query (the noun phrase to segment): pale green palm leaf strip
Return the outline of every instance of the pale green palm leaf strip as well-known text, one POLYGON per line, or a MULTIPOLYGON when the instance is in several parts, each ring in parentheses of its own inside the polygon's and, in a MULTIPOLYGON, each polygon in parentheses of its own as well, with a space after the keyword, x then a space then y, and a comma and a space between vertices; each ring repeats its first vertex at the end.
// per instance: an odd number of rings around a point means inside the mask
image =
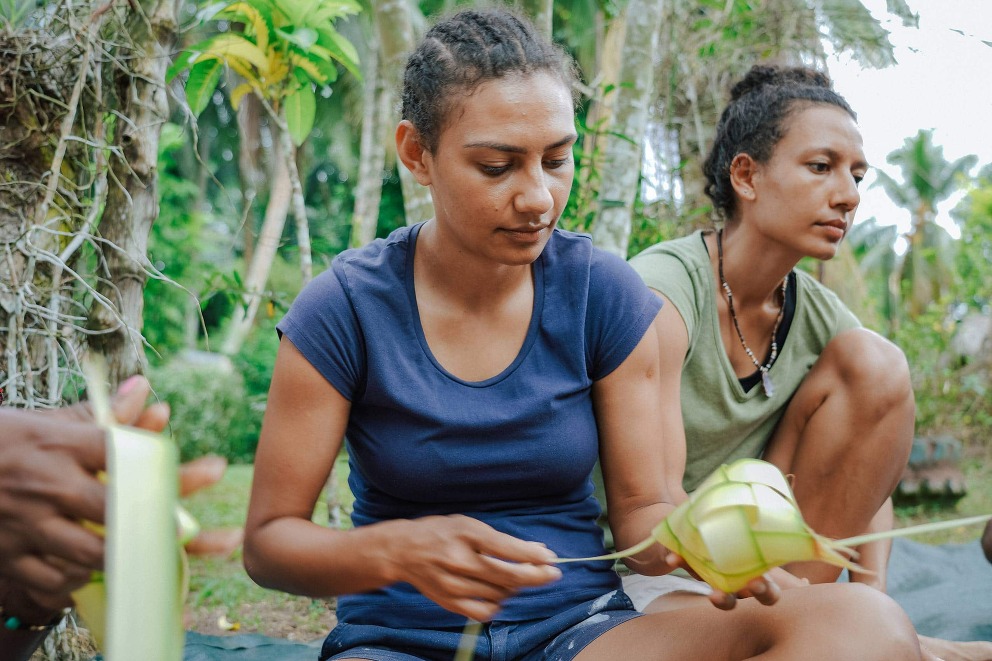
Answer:
MULTIPOLYGON (((178 661, 182 660, 184 640, 182 609, 188 574, 177 528, 178 452, 175 444, 164 436, 116 424, 110 411, 104 368, 91 362, 87 367, 87 385, 97 422, 107 429, 107 493, 105 571, 95 574, 91 582, 73 594, 79 613, 93 634, 106 661, 178 661)), ((188 527, 190 519, 187 514, 182 528, 188 527)))

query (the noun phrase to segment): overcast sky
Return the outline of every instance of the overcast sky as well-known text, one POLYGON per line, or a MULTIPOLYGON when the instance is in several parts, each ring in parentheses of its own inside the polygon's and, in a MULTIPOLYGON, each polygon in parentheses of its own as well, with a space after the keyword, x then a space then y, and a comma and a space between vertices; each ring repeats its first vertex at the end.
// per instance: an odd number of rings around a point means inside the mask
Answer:
MULTIPOLYGON (((868 161, 900 180, 901 172, 886 162, 887 155, 902 146, 905 139, 915 135, 919 129, 934 129, 934 142, 943 147, 945 159, 952 160, 968 154, 977 154, 980 166, 992 162, 992 47, 982 41, 992 42, 992 0, 908 0, 909 5, 920 15, 919 30, 903 27, 898 19, 890 19, 885 12, 885 0, 864 0, 865 4, 891 33, 891 39, 896 48, 897 65, 883 70, 863 70, 842 56, 827 62, 837 90, 844 95, 858 114, 868 161)), ((858 219, 874 217, 882 224, 896 224, 904 231, 909 227, 909 213, 894 206, 881 188, 865 187, 858 219)), ((941 224, 958 237, 948 214, 959 196, 939 208, 941 224)))

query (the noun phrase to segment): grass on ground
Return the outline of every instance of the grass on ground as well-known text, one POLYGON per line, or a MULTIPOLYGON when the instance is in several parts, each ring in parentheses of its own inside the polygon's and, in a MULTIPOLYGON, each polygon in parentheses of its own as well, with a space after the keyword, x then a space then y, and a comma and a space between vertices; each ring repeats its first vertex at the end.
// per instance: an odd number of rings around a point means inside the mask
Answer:
MULTIPOLYGON (((248 576, 243 567, 241 549, 226 558, 190 557, 190 591, 186 604, 186 629, 209 635, 223 635, 231 633, 256 633, 293 640, 309 641, 324 636, 334 625, 333 601, 301 597, 259 587, 248 576)), ((244 526, 253 471, 251 465, 235 465, 229 467, 221 482, 187 499, 184 504, 205 529, 244 526)), ((314 521, 327 522, 327 504, 322 498, 314 513, 314 521)), ((339 481, 339 496, 350 505, 350 497, 345 480, 339 481)), ((348 466, 343 462, 340 472, 344 472, 348 466)))

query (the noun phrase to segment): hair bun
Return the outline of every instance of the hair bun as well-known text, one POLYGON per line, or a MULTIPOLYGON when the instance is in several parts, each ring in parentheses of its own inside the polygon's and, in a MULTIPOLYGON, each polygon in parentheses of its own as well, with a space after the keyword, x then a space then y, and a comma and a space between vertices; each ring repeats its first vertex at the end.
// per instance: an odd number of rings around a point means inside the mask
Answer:
POLYGON ((792 85, 818 87, 832 89, 832 81, 826 73, 803 67, 784 67, 764 65, 754 65, 742 80, 733 86, 731 93, 732 100, 736 100, 745 95, 768 87, 787 86, 792 85))

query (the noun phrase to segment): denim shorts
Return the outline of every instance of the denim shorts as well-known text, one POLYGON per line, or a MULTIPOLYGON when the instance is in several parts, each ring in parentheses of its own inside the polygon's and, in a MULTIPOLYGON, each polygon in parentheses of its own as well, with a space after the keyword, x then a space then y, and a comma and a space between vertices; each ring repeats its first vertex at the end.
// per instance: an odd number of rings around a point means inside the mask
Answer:
MULTIPOLYGON (((474 661, 571 661, 591 642, 617 625, 642 615, 636 611, 626 594, 617 590, 544 619, 521 622, 497 622, 484 625, 477 641, 474 661)), ((330 632, 322 647, 321 661, 340 659, 368 659, 372 661, 452 661, 461 637, 463 629, 395 629, 381 626, 340 624, 330 632)))

